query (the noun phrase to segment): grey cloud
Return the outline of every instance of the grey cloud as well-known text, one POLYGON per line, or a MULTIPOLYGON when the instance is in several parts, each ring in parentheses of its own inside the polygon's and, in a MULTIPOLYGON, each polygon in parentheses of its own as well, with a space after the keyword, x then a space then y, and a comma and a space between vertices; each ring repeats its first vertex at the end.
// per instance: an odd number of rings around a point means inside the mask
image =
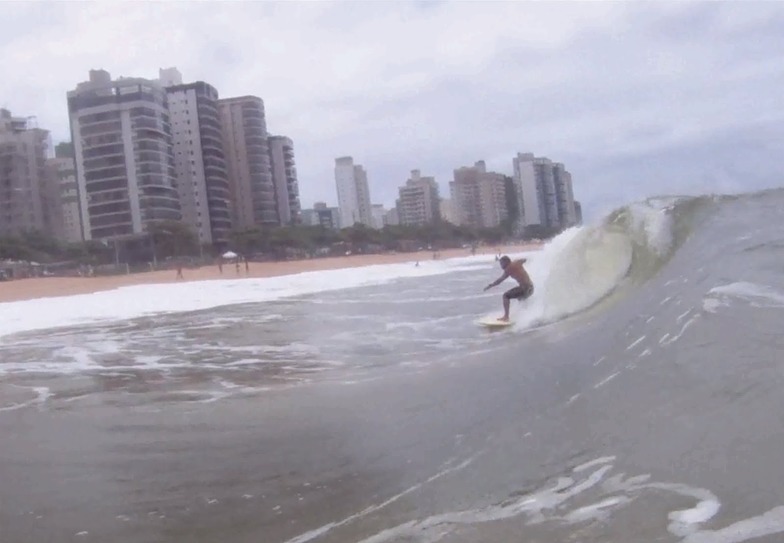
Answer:
POLYGON ((294 138, 303 203, 336 200, 332 169, 335 156, 352 155, 368 169, 374 201, 390 204, 413 167, 435 175, 445 193, 454 168, 485 158, 491 167, 510 173, 512 156, 518 151, 531 151, 564 162, 574 175, 576 196, 585 203, 586 214, 663 190, 687 192, 754 188, 780 183, 778 159, 784 143, 781 89, 784 84, 784 5, 777 3, 433 3, 235 3, 216 11, 210 4, 172 2, 119 8, 113 3, 80 4, 80 9, 64 9, 63 4, 17 4, 19 11, 0 5, 0 18, 11 17, 16 34, 6 33, 0 43, 0 73, 15 73, 15 81, 0 81, 0 101, 19 114, 37 114, 41 125, 51 129, 56 140, 68 137, 65 91, 84 79, 89 68, 104 67, 114 75, 156 76, 158 67, 177 65, 188 79, 202 79, 215 85, 222 96, 257 94, 266 101, 269 131, 294 138))

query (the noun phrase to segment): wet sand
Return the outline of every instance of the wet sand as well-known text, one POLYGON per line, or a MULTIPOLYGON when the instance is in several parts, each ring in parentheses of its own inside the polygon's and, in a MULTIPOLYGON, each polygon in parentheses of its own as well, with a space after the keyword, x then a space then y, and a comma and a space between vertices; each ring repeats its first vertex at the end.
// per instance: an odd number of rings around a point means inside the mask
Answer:
MULTIPOLYGON (((217 264, 194 269, 183 268, 183 279, 178 279, 174 269, 114 276, 80 277, 55 277, 23 279, 14 281, 0 282, 0 303, 39 298, 92 293, 131 285, 171 283, 182 281, 222 280, 237 278, 260 278, 323 270, 419 261, 424 262, 433 259, 433 253, 429 251, 406 253, 392 253, 365 255, 357 255, 274 262, 250 262, 247 270, 242 262, 238 273, 234 263, 225 263, 221 272, 217 264)), ((537 250, 542 246, 538 244, 523 244, 519 245, 490 246, 477 248, 476 255, 494 255, 498 252, 517 252, 537 250)), ((470 252, 466 249, 450 249, 439 251, 439 259, 469 256, 470 252)))

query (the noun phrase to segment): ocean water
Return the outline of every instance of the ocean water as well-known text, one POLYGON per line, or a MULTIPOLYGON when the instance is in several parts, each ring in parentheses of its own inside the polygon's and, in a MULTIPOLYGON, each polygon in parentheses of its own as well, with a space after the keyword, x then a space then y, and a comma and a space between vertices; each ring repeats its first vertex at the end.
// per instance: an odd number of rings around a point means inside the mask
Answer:
POLYGON ((493 257, 482 256, 309 273, 277 278, 138 286, 89 295, 0 304, 0 541, 254 541, 275 543, 372 542, 774 542, 784 541, 784 340, 781 331, 784 320, 784 191, 734 196, 660 197, 628 205, 593 225, 567 230, 539 251, 522 254, 537 289, 530 300, 512 304, 513 327, 493 332, 476 325, 479 318, 501 312, 501 295, 510 282, 483 293, 482 288, 501 273, 493 257))

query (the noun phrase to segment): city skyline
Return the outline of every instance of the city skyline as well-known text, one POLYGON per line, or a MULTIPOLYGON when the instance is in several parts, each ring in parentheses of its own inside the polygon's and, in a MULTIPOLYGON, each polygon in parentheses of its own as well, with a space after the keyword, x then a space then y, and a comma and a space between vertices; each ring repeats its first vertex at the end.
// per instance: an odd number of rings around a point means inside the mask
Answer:
POLYGON ((401 2, 392 8, 371 5, 238 3, 224 6, 217 15, 209 5, 164 3, 62 5, 57 3, 0 5, 0 15, 7 23, 0 55, 5 73, 15 75, 0 82, 0 104, 12 111, 38 116, 40 126, 50 129, 55 142, 69 140, 67 116, 61 98, 87 69, 103 67, 118 75, 153 74, 159 67, 177 66, 193 80, 210 82, 225 96, 259 95, 269 107, 269 125, 279 127, 296 142, 301 195, 306 206, 321 199, 332 203, 332 158, 351 153, 372 173, 370 182, 375 201, 391 206, 399 184, 414 166, 446 181, 455 165, 483 156, 490 170, 507 171, 507 157, 522 149, 538 149, 569 164, 574 175, 585 181, 584 207, 587 217, 655 193, 695 193, 752 190, 780 183, 776 156, 784 139, 777 87, 784 77, 777 60, 784 48, 784 7, 777 3, 575 4, 401 2), (125 36, 125 44, 108 55, 104 45, 117 35, 125 36), (413 31, 421 38, 408 44, 394 37, 413 31))
MULTIPOLYGON (((438 184, 433 176, 422 176, 420 170, 412 170, 408 181, 399 187, 395 207, 388 208, 371 200, 367 171, 350 156, 335 158, 335 181, 340 210, 319 202, 313 209, 301 210, 292 140, 284 136, 267 136, 263 100, 253 96, 219 99, 217 89, 204 82, 184 84, 177 68, 159 69, 159 79, 119 78, 115 81, 107 71, 95 70, 68 95, 74 133, 78 144, 60 143, 32 190, 47 191, 32 201, 44 211, 37 228, 72 238, 77 218, 88 217, 81 224, 84 239, 138 236, 147 232, 154 220, 181 220, 195 231, 198 241, 226 247, 233 232, 265 224, 252 179, 265 174, 261 204, 273 211, 267 224, 296 224, 306 210, 304 223, 344 228, 359 223, 378 229, 388 224, 423 225, 443 218, 457 225, 479 228, 496 228, 512 217, 509 199, 517 201, 515 228, 540 227, 557 230, 581 223, 581 205, 574 200, 572 177, 563 164, 520 151, 512 160, 513 176, 487 171, 484 159, 454 170, 449 186, 451 199, 441 198, 438 184), (175 207, 161 204, 161 190, 171 187, 178 195, 175 207), (239 209, 247 203, 249 225, 236 218, 239 209), (236 161, 244 175, 226 166, 236 161), (249 196, 240 195, 237 188, 244 186, 249 196)), ((38 133, 39 162, 52 151, 49 134, 27 118, 14 117, 5 111, 8 127, 15 127, 20 136, 38 133)))
POLYGON ((159 69, 157 78, 113 77, 107 70, 90 70, 87 78, 66 93, 72 141, 53 144, 50 130, 40 127, 35 116, 20 116, 0 107, 0 236, 26 231, 38 231, 66 241, 123 240, 139 244, 150 235, 155 224, 167 221, 183 222, 190 229, 199 245, 229 246, 233 232, 256 227, 299 224, 301 210, 293 139, 282 135, 268 135, 262 98, 247 95, 220 99, 217 88, 203 81, 186 83, 177 67, 159 69))

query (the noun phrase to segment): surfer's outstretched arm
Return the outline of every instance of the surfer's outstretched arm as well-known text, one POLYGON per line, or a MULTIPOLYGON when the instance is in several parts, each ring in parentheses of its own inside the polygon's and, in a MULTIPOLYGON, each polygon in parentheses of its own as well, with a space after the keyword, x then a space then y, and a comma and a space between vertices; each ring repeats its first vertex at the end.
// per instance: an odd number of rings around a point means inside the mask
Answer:
POLYGON ((484 291, 496 286, 505 280, 510 275, 506 272, 504 272, 500 278, 493 282, 487 285, 484 289, 484 291))

